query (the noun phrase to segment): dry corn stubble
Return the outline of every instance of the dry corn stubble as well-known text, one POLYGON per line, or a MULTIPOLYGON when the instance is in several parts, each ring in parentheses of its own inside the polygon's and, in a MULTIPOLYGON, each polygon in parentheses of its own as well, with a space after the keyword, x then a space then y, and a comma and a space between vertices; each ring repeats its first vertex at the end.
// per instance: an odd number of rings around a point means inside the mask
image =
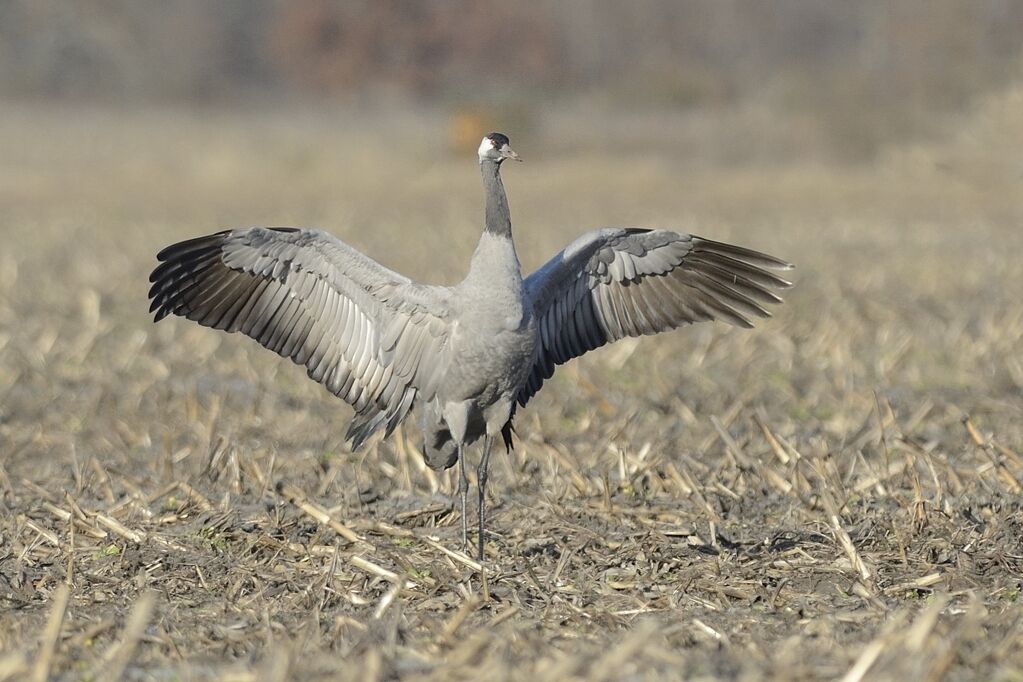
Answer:
POLYGON ((0 255, 0 598, 0 679, 66 677, 122 669, 128 678, 172 674, 193 679, 523 678, 542 680, 679 677, 763 679, 946 679, 1011 676, 1023 666, 1021 626, 1023 423, 1021 200, 1008 182, 970 183, 946 171, 948 159, 968 158, 961 141, 935 152, 941 167, 906 166, 896 154, 870 167, 680 170, 669 160, 545 159, 540 145, 506 177, 523 262, 533 266, 584 229, 612 222, 670 226, 775 252, 798 264, 786 306, 752 333, 708 325, 601 351, 566 367, 518 419, 519 448, 493 464, 493 532, 485 568, 458 552, 453 477, 424 469, 412 427, 353 456, 340 441, 349 412, 293 367, 247 341, 175 320, 153 327, 145 313, 145 279, 159 246, 229 224, 318 224, 415 278, 451 283, 460 275, 478 234, 479 190, 472 159, 422 156, 397 166, 384 145, 393 138, 367 123, 315 120, 298 133, 277 115, 230 116, 231 136, 218 135, 226 121, 136 114, 116 123, 86 115, 56 127, 58 114, 3 111, 11 151, 0 161, 5 249, 0 255), (84 139, 119 150, 92 167, 84 139))

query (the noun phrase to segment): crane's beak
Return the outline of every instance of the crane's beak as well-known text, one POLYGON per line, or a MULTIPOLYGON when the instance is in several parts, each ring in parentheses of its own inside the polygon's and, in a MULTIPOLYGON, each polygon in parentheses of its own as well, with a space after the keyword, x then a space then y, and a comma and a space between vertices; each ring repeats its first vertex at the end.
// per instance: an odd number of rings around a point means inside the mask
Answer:
POLYGON ((506 159, 510 159, 521 162, 522 160, 518 154, 507 145, 504 145, 500 150, 502 157, 506 159))

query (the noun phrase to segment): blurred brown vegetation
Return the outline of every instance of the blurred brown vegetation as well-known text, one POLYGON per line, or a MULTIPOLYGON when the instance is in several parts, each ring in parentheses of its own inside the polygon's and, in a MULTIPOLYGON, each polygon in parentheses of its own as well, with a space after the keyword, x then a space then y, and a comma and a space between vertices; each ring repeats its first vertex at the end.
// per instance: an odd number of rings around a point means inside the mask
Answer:
POLYGON ((410 2, 406 0, 368 1, 341 3, 324 0, 307 0, 280 6, 267 21, 272 61, 289 82, 316 92, 343 93, 376 85, 389 86, 419 94, 434 95, 468 85, 475 90, 503 82, 502 74, 514 73, 523 83, 550 84, 564 76, 559 67, 559 51, 556 28, 545 21, 541 13, 529 11, 524 5, 458 0, 451 2, 410 2))
POLYGON ((777 111, 811 112, 849 147, 871 149, 879 141, 928 128, 936 114, 963 109, 975 95, 1005 85, 1018 71, 1023 29, 1023 3, 1016 0, 863 0, 855 3, 820 0, 722 0, 715 2, 656 0, 545 0, 511 4, 488 0, 351 0, 225 0, 221 1, 93 0, 67 4, 56 0, 11 0, 0 4, 0 96, 77 98, 125 101, 293 101, 327 97, 356 102, 386 94, 434 102, 545 103, 587 94, 615 107, 680 109, 733 107, 754 101, 777 111))

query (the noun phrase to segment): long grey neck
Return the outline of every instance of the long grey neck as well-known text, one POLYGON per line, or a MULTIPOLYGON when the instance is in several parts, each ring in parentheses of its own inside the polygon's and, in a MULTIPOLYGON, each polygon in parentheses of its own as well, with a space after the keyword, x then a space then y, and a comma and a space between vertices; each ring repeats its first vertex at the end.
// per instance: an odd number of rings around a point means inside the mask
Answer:
POLYGON ((485 160, 480 163, 485 192, 485 231, 492 234, 511 238, 511 228, 510 213, 506 195, 499 171, 499 163, 491 160, 485 160))
POLYGON ((485 217, 485 227, 471 261, 469 272, 462 286, 473 292, 485 294, 486 300, 513 313, 521 308, 522 279, 520 266, 512 238, 510 215, 506 194, 500 177, 498 164, 488 159, 480 162, 486 200, 485 217))

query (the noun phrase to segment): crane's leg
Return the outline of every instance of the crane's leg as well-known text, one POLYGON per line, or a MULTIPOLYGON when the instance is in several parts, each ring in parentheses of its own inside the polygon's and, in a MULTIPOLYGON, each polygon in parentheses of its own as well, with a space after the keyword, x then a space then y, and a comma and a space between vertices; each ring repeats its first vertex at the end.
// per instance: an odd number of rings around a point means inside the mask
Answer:
POLYGON ((459 469, 458 491, 460 499, 461 509, 462 550, 466 552, 468 547, 467 506, 467 500, 468 482, 465 465, 465 446, 470 404, 469 402, 451 402, 443 404, 443 419, 450 432, 451 438, 456 444, 459 469))
POLYGON ((487 435, 484 440, 483 453, 477 469, 478 503, 478 557, 481 562, 484 558, 485 528, 485 491, 488 478, 488 470, 489 462, 493 440, 493 436, 487 435))
POLYGON ((461 509, 462 552, 468 552, 467 502, 468 480, 466 472, 463 443, 459 442, 458 447, 459 477, 458 486, 458 491, 460 499, 461 509))

